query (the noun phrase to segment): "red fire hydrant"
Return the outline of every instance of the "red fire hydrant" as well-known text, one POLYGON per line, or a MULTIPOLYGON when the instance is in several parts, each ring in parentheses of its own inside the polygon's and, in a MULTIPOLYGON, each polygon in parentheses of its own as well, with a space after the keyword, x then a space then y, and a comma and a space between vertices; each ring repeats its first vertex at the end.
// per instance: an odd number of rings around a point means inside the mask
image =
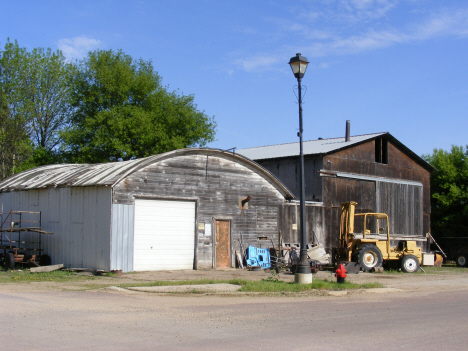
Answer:
POLYGON ((337 268, 336 271, 335 277, 337 278, 337 283, 344 283, 345 281, 346 276, 347 278, 346 270, 343 264, 339 263, 337 268))

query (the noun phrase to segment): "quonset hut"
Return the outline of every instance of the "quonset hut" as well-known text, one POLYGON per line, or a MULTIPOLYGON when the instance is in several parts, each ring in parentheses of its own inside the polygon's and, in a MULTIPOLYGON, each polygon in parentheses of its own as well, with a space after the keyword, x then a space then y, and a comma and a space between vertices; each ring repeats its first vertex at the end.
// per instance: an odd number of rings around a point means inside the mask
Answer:
POLYGON ((44 252, 51 256, 52 264, 62 263, 67 267, 130 271, 214 268, 231 267, 235 265, 235 251, 240 249, 240 244, 261 247, 264 239, 278 241, 278 227, 279 205, 293 198, 293 194, 271 173, 256 163, 241 155, 216 149, 192 148, 178 150, 145 158, 121 162, 98 164, 69 164, 49 165, 22 172, 0 182, 0 202, 5 210, 42 211, 42 229, 55 233, 43 239, 44 252))

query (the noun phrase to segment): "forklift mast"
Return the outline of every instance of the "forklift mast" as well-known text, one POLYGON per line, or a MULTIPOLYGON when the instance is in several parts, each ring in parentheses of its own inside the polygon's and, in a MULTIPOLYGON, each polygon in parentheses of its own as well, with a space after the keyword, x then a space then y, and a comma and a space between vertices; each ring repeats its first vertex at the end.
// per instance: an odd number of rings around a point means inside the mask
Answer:
POLYGON ((355 207, 357 204, 357 202, 352 201, 346 202, 341 204, 340 238, 339 245, 340 248, 347 248, 348 242, 348 238, 349 234, 354 232, 354 225, 355 207))

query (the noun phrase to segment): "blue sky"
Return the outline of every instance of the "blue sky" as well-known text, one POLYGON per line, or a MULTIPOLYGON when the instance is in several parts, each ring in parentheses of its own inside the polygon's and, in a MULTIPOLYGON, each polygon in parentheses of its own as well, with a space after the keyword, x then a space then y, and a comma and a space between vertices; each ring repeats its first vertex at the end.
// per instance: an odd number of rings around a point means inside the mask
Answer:
POLYGON ((468 145, 468 2, 445 0, 384 0, 246 1, 177 0, 171 1, 0 1, 0 46, 4 46, 6 39, 18 40, 19 45, 27 48, 42 47, 61 49, 68 59, 81 59, 91 49, 120 49, 135 58, 150 60, 163 79, 163 84, 186 95, 193 94, 199 109, 214 117, 218 125, 216 141, 207 146, 225 149, 233 147, 242 148, 298 141, 298 105, 293 90, 296 81, 287 63, 298 52, 311 61, 302 83, 308 88, 304 100, 304 140, 345 136, 345 120, 351 120, 351 134, 356 135, 387 131, 419 155, 431 153, 434 148, 450 149, 451 145, 468 145))

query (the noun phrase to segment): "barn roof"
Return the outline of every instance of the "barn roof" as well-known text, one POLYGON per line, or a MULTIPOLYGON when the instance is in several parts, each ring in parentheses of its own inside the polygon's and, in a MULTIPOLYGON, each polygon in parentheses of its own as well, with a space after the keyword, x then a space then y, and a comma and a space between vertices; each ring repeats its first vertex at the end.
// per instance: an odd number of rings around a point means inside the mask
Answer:
POLYGON ((0 182, 0 192, 55 187, 101 186, 113 186, 129 175, 151 164, 173 157, 189 155, 201 155, 209 157, 219 157, 226 158, 244 165, 256 172, 276 187, 285 198, 294 198, 294 195, 273 175, 267 170, 253 161, 241 155, 234 153, 217 149, 203 148, 186 148, 172 151, 165 153, 128 161, 93 164, 57 164, 42 166, 19 173, 8 178, 0 182))
MULTIPOLYGON (((374 134, 370 134, 355 136, 351 136, 349 142, 346 142, 344 137, 336 138, 312 140, 303 142, 303 151, 304 155, 309 155, 326 154, 361 143, 361 142, 371 140, 383 135, 387 133, 376 133, 374 134)), ((299 143, 297 142, 273 145, 241 149, 237 151, 240 154, 254 160, 277 158, 296 156, 299 156, 299 143)))
MULTIPOLYGON (((350 137, 350 141, 346 142, 344 137, 303 141, 303 151, 304 155, 327 155, 369 141, 376 139, 380 137, 385 137, 407 154, 424 168, 430 171, 434 171, 434 168, 386 131, 381 133, 377 133, 353 136, 350 137)), ((295 157, 299 155, 299 141, 292 143, 247 148, 239 150, 236 152, 253 160, 260 160, 290 157, 295 157)))

